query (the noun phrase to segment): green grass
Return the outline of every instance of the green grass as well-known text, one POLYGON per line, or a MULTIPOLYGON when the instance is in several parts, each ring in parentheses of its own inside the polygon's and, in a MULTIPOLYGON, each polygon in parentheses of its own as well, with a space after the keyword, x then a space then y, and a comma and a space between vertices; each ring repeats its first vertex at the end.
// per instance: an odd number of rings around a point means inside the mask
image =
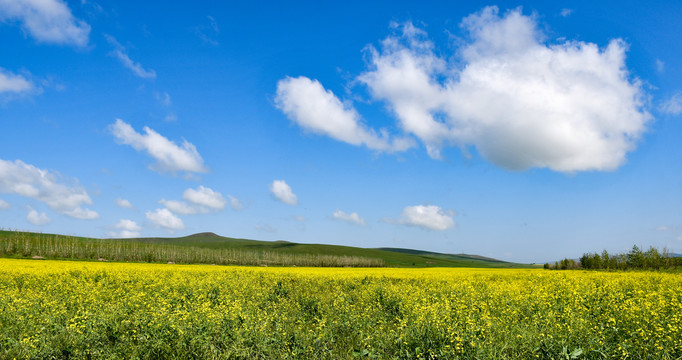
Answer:
POLYGON ((201 233, 184 237, 168 238, 98 239, 49 234, 9 231, 0 231, 0 253, 5 256, 22 257, 41 256, 49 258, 85 259, 96 260, 100 258, 116 261, 126 261, 196 263, 248 265, 315 266, 378 266, 401 267, 463 267, 514 268, 533 267, 529 265, 506 262, 474 255, 459 254, 455 255, 396 248, 370 249, 336 245, 316 244, 305 244, 282 241, 262 241, 224 237, 211 233, 201 233))
POLYGON ((397 267, 475 267, 498 268, 520 268, 535 267, 530 265, 507 262, 495 259, 482 257, 477 255, 469 255, 461 254, 455 255, 407 249, 389 248, 370 249, 337 245, 315 244, 306 244, 283 241, 262 241, 224 237, 211 233, 200 233, 184 237, 172 238, 147 238, 125 239, 127 241, 218 249, 239 249, 243 250, 273 252, 288 254, 318 254, 334 256, 350 256, 374 258, 382 260, 386 266, 397 267))

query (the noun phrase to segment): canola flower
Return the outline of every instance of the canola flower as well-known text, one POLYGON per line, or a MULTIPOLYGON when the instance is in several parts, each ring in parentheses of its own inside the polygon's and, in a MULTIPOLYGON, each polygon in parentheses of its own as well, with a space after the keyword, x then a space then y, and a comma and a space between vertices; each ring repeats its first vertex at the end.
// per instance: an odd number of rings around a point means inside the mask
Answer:
POLYGON ((250 358, 339 359, 352 358, 413 359, 555 359, 562 358, 597 359, 676 359, 682 356, 682 277, 676 274, 648 272, 555 272, 534 270, 437 268, 427 269, 291 268, 109 263, 0 259, 0 358, 34 359, 65 358, 158 358, 169 359, 202 358, 215 359, 250 358))

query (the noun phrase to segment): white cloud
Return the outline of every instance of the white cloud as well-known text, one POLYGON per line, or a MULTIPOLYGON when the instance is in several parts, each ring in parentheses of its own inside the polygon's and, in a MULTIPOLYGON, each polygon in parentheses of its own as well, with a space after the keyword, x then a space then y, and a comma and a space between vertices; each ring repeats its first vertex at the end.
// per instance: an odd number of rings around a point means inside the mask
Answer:
POLYGON ((211 189, 203 186, 199 186, 196 190, 190 188, 186 190, 183 194, 183 198, 188 201, 195 204, 200 206, 207 207, 215 211, 220 210, 224 208, 226 204, 226 200, 223 198, 222 194, 211 189))
POLYGON ((164 118, 164 121, 171 122, 177 121, 178 118, 176 113, 171 111, 172 112, 168 112, 164 118))
POLYGON ((665 63, 661 60, 660 59, 656 59, 655 65, 656 63, 656 69, 659 73, 663 73, 665 69, 665 63))
POLYGON ((119 207, 123 208, 132 209, 134 208, 132 204, 128 200, 120 198, 116 198, 115 200, 115 204, 119 207))
POLYGON ((161 105, 166 108, 167 112, 165 117, 163 121, 172 122, 177 120, 177 114, 173 111, 168 110, 172 107, 172 101, 170 95, 164 91, 163 93, 155 92, 154 96, 161 105))
POLYGON ((83 47, 88 44, 90 27, 87 23, 74 17, 66 3, 58 0, 0 0, 0 21, 7 22, 18 22, 24 32, 28 33, 39 42, 69 45, 83 47))
POLYGON ((419 205, 415 206, 408 206, 403 209, 400 219, 396 221, 398 223, 412 226, 421 227, 433 230, 443 231, 448 229, 454 227, 455 223, 452 217, 455 215, 454 212, 448 210, 444 210, 437 206, 433 205, 419 205))
POLYGON ((270 224, 264 223, 266 224, 258 223, 254 228, 255 230, 264 232, 275 233, 277 232, 277 229, 273 226, 270 224))
POLYGON ((665 231, 669 230, 669 227, 667 226, 659 226, 655 229, 658 231, 665 231))
POLYGON ((333 213, 333 218, 336 219, 344 221, 361 225, 366 225, 366 221, 362 218, 356 213, 355 212, 348 214, 343 211, 339 210, 338 210, 333 213))
POLYGON ((79 207, 69 210, 63 212, 63 213, 74 218, 86 220, 90 220, 99 218, 99 214, 97 212, 87 209, 83 209, 79 207))
POLYGON ((140 232, 136 231, 124 230, 119 231, 121 232, 115 233, 114 232, 114 236, 120 238, 136 238, 140 236, 140 232))
POLYGON ((40 213, 33 209, 29 208, 29 211, 27 215, 27 219, 31 224, 36 225, 43 225, 47 224, 51 222, 51 219, 43 212, 40 213))
POLYGON ((121 143, 129 145, 139 151, 145 150, 150 155, 158 162, 150 168, 156 171, 163 172, 167 171, 174 173, 178 171, 195 172, 203 173, 207 172, 207 168, 203 165, 203 160, 197 151, 194 145, 185 140, 181 147, 148 127, 144 127, 144 135, 136 132, 129 124, 118 118, 115 123, 109 126, 110 131, 121 143))
POLYGON ((238 211, 242 210, 244 207, 243 203, 237 198, 231 195, 227 195, 230 202, 230 205, 233 210, 238 211))
POLYGON ((170 95, 166 92, 160 93, 155 91, 154 96, 158 102, 162 105, 166 107, 168 107, 172 105, 172 101, 170 95))
POLYGON ((115 232, 111 233, 111 236, 121 238, 132 238, 139 237, 141 228, 136 222, 128 219, 121 219, 118 223, 113 226, 114 228, 119 230, 118 234, 115 232))
POLYGON ((338 140, 354 145, 364 145, 371 149, 386 151, 403 151, 413 146, 413 142, 408 139, 395 139, 391 142, 387 133, 382 130, 379 135, 373 130, 366 127, 361 121, 361 117, 350 104, 343 104, 331 91, 327 90, 317 81, 302 76, 296 78, 288 77, 279 81, 277 85, 277 93, 275 101, 278 108, 286 114, 288 118, 307 130, 316 133, 326 135, 338 140))
POLYGON ((162 199, 158 202, 163 205, 168 209, 173 212, 177 214, 190 215, 200 213, 207 213, 209 209, 203 208, 205 207, 194 206, 183 201, 169 200, 162 199))
POLYGON ((291 188, 285 181, 281 180, 274 180, 272 184, 269 187, 272 194, 276 199, 286 204, 293 205, 297 205, 298 201, 297 197, 293 192, 291 188))
POLYGON ((0 210, 5 210, 10 208, 12 206, 9 203, 1 199, 0 200, 0 210))
POLYGON ((18 160, 13 162, 0 159, 0 192, 20 195, 40 201, 46 204, 54 210, 66 215, 79 219, 95 219, 100 216, 94 211, 81 208, 85 204, 92 204, 92 201, 86 191, 76 183, 70 186, 60 183, 58 176, 46 170, 37 168, 18 160))
POLYGON ((208 24, 205 24, 195 27, 194 32, 198 38, 199 37, 204 42, 217 47, 220 43, 217 39, 220 34, 220 30, 218 25, 215 19, 211 16, 207 16, 208 24))
POLYGON ((146 216, 155 226, 166 229, 170 231, 184 229, 184 224, 182 220, 171 212, 169 209, 164 208, 162 209, 157 209, 154 211, 147 211, 145 214, 146 216))
POLYGON ((563 8, 560 13, 561 16, 563 17, 567 17, 569 16, 573 13, 573 9, 563 8))
POLYGON ((599 49, 595 44, 580 42, 546 45, 541 40, 544 36, 533 19, 515 9, 499 17, 496 7, 489 7, 464 19, 461 26, 470 33, 470 42, 459 49, 460 60, 464 62, 459 70, 445 68, 444 60, 436 56, 424 32, 413 30, 411 24, 403 26, 403 36, 385 39, 382 51, 372 50, 372 69, 358 78, 368 86, 375 98, 387 101, 396 114, 405 130, 418 136, 426 145, 432 157, 437 157, 444 143, 454 143, 460 146, 474 145, 483 157, 506 169, 522 170, 534 167, 546 167, 556 171, 612 170, 620 166, 651 118, 643 109, 644 95, 639 82, 629 82, 625 61, 626 44, 615 39, 604 49, 599 49), (437 80, 439 76, 447 77, 442 83, 437 80))
POLYGON ((39 90, 34 84, 34 83, 23 76, 15 74, 4 69, 0 67, 0 94, 6 94, 10 93, 17 94, 24 94, 34 92, 39 90))
MULTIPOLYGON (((432 158, 440 158, 441 149, 446 146, 456 146, 463 149, 473 146, 482 157, 503 168, 514 170, 546 168, 561 172, 614 170, 625 162, 627 153, 634 150, 639 139, 652 117, 645 109, 646 95, 639 81, 631 80, 625 61, 626 44, 619 40, 613 40, 603 49, 593 43, 570 41, 558 44, 548 44, 534 17, 524 16, 519 8, 499 16, 497 7, 488 7, 462 20, 461 27, 469 36, 461 41, 453 56, 439 53, 424 31, 410 24, 394 25, 397 33, 384 40, 379 48, 368 46, 369 69, 356 78, 358 82, 367 86, 372 98, 386 103, 403 131, 419 138, 432 158)), ((357 145, 334 132, 320 127, 314 118, 298 120, 332 137, 357 145)), ((356 112, 342 107, 342 118, 358 119, 356 112)), ((279 100, 278 105, 286 113, 296 114, 296 107, 284 108, 288 101, 279 100)), ((309 82, 305 88, 318 89, 309 95, 315 100, 322 86, 309 82)), ((323 92, 330 103, 339 104, 333 101, 333 94, 323 92)))
POLYGON ((661 104, 659 108, 662 112, 673 115, 677 115, 682 114, 682 92, 677 92, 668 99, 661 104))
POLYGON ((223 197, 222 194, 204 186, 200 186, 196 189, 187 189, 183 194, 183 198, 189 202, 162 199, 158 202, 162 204, 173 213, 188 215, 200 213, 205 213, 222 210, 226 206, 226 201, 223 197))
POLYGON ((141 230, 141 227, 134 221, 127 219, 121 219, 118 223, 114 225, 115 228, 125 230, 133 231, 137 231, 141 230))
POLYGON ((152 69, 147 70, 143 68, 141 64, 132 60, 127 53, 125 48, 119 43, 117 41, 114 37, 109 35, 105 35, 107 41, 112 45, 114 49, 110 54, 112 56, 117 58, 123 65, 125 67, 132 71, 135 75, 141 78, 156 78, 156 72, 152 69))

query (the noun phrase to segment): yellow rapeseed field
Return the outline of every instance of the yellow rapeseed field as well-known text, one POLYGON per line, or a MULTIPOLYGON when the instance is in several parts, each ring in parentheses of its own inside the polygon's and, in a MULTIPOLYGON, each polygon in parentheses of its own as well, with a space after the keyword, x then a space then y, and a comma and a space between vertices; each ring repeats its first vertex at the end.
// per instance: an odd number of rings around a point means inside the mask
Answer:
POLYGON ((682 275, 651 272, 602 272, 487 269, 279 268, 77 262, 0 259, 0 358, 95 358, 99 359, 238 358, 367 358, 512 359, 679 359, 682 355, 682 275))

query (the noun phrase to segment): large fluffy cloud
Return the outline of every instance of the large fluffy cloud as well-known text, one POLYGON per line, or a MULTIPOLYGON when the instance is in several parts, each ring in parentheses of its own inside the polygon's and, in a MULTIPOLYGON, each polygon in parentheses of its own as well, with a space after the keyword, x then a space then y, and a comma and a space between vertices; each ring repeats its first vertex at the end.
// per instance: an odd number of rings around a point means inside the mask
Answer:
POLYGON ((453 145, 463 148, 473 146, 482 157, 503 168, 521 170, 535 167, 570 173, 580 171, 616 169, 626 161, 626 154, 634 149, 651 116, 645 109, 645 94, 639 81, 632 80, 625 63, 626 43, 617 39, 601 48, 595 44, 579 41, 569 41, 553 44, 547 42, 534 17, 524 16, 519 8, 500 15, 496 7, 488 7, 463 19, 461 26, 468 36, 460 42, 454 56, 440 55, 424 31, 409 24, 395 25, 396 33, 383 41, 379 47, 368 47, 369 69, 356 79, 365 85, 374 99, 385 103, 397 119, 401 129, 422 141, 431 157, 439 158, 442 147, 453 145))
POLYGON ((145 214, 148 220, 149 220, 156 226, 171 231, 184 229, 185 226, 183 221, 178 217, 172 213, 169 209, 164 208, 162 209, 157 209, 154 211, 147 211, 145 214))
POLYGON ((156 72, 152 69, 147 70, 143 68, 141 64, 132 60, 127 53, 126 49, 112 36, 106 34, 105 36, 110 45, 114 48, 110 54, 112 56, 116 58, 120 61, 122 65, 133 72, 137 76, 141 78, 156 78, 156 72))
POLYGON ((58 0, 0 0, 0 21, 7 22, 18 22, 23 30, 39 42, 70 45, 82 47, 87 45, 90 31, 90 26, 83 21, 75 18, 65 2, 58 0))
POLYGON ((403 209, 400 219, 394 222, 407 225, 425 228, 428 229, 442 231, 454 227, 455 223, 453 219, 454 212, 442 209, 438 206, 432 205, 418 205, 414 206, 408 206, 403 209))
POLYGON ((364 145, 371 149, 387 151, 402 151, 412 146, 412 141, 405 139, 394 139, 390 141, 387 133, 383 130, 379 135, 375 131, 366 127, 361 121, 360 115, 351 105, 342 103, 332 92, 323 88, 319 81, 300 76, 296 78, 288 77, 279 81, 277 87, 276 103, 278 108, 285 113, 287 117, 305 129, 315 133, 323 134, 344 142, 355 145, 364 145))
POLYGON ((283 180, 274 180, 269 187, 272 195, 278 200, 286 204, 293 205, 298 205, 298 200, 296 194, 292 190, 290 186, 283 180))
POLYGON ((207 168, 203 165, 203 160, 197 151, 194 145, 185 140, 181 147, 148 127, 144 127, 145 134, 138 133, 127 123, 118 118, 115 123, 109 126, 110 131, 121 143, 129 145, 139 151, 144 150, 158 162, 150 167, 156 171, 164 172, 166 171, 174 173, 179 171, 194 172, 206 172, 207 168))
POLYGON ((0 192, 15 194, 35 199, 44 203, 54 210, 77 219, 95 219, 100 216, 94 211, 81 207, 85 204, 93 204, 87 192, 79 184, 69 185, 61 183, 58 176, 46 170, 25 163, 19 160, 13 162, 0 159, 0 192))

